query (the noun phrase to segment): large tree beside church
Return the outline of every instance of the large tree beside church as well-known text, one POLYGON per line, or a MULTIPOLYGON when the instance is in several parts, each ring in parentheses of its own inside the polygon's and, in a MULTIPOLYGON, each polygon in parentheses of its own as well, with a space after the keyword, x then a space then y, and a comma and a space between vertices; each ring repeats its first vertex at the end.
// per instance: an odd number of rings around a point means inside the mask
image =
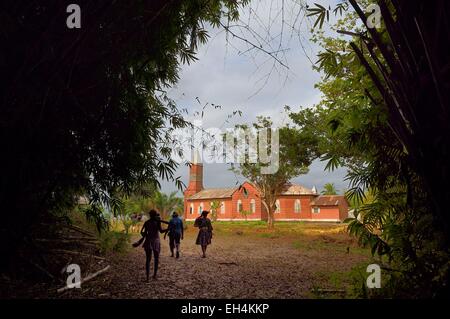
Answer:
MULTIPOLYGON (((239 125, 238 128, 246 131, 248 135, 253 135, 247 141, 247 154, 240 163, 231 167, 234 172, 243 176, 253 184, 257 189, 260 195, 262 203, 268 215, 268 228, 274 227, 274 213, 276 209, 276 201, 288 182, 293 178, 308 172, 310 163, 318 156, 318 147, 316 138, 308 134, 303 134, 301 130, 295 129, 288 126, 277 128, 272 126, 272 121, 268 118, 258 116, 258 120, 253 124, 252 129, 246 125, 239 125), (261 158, 262 154, 258 152, 258 157, 256 161, 251 160, 249 154, 254 150, 251 148, 257 145, 261 153, 259 146, 261 142, 267 144, 267 152, 272 161, 267 161, 261 158), (252 137, 258 143, 253 145, 249 142, 252 137), (263 141, 266 136, 259 133, 267 131, 267 139, 263 141), (269 165, 275 169, 268 169, 269 165), (277 136, 278 140, 273 143, 277 136), (278 147, 274 147, 277 143, 278 147)), ((240 138, 239 134, 236 134, 238 139, 240 138)))

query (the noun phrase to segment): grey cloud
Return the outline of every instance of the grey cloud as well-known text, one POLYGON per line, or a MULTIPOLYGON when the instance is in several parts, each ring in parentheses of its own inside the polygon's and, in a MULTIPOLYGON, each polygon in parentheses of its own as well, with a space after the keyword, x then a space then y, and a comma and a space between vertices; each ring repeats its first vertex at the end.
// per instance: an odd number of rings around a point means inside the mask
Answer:
MULTIPOLYGON (((283 46, 290 49, 286 52, 286 59, 289 66, 289 71, 277 65, 277 70, 272 73, 264 87, 255 95, 262 84, 257 82, 266 74, 270 72, 273 60, 266 61, 269 57, 260 52, 252 51, 247 55, 237 53, 246 49, 246 44, 237 39, 229 38, 231 44, 227 46, 225 33, 217 30, 210 30, 211 38, 207 45, 201 48, 198 53, 198 61, 190 65, 184 65, 180 74, 181 78, 177 86, 169 91, 169 95, 176 101, 180 108, 187 108, 191 114, 200 107, 196 99, 197 96, 203 104, 207 102, 222 105, 222 109, 208 108, 203 119, 203 127, 232 127, 238 123, 253 123, 258 115, 270 116, 276 124, 285 124, 288 120, 283 112, 284 106, 289 105, 294 111, 301 106, 311 106, 320 100, 320 93, 314 86, 320 79, 320 74, 313 70, 311 63, 304 52, 298 38, 289 39, 289 32, 286 31, 286 40, 283 46), (242 117, 235 117, 228 123, 224 125, 227 115, 238 109, 243 112, 242 117)), ((345 186, 343 179, 346 171, 340 170, 331 173, 323 171, 323 163, 314 162, 308 174, 297 178, 293 180, 308 187, 316 186, 320 190, 326 182, 334 182, 337 187, 342 190, 345 186)), ((237 182, 234 175, 225 164, 205 164, 205 186, 212 187, 232 186, 237 182)), ((266 0, 254 2, 253 8, 258 7, 260 19, 265 26, 269 25, 269 11, 271 6, 279 5, 279 1, 266 0)), ((314 61, 318 49, 314 44, 307 41, 309 29, 305 22, 302 27, 302 40, 310 58, 314 61)), ((182 166, 176 172, 176 176, 182 176, 183 181, 187 184, 188 172, 188 167, 182 166)), ((173 183, 162 181, 162 190, 167 191, 175 190, 173 183)), ((271 32, 275 36, 280 32, 281 28, 276 22, 272 27, 271 32)), ((333 3, 336 1, 320 1, 321 4, 333 3)), ((285 19, 292 19, 294 10, 290 9, 291 15, 285 19)), ((260 29, 261 34, 266 32, 260 29)))

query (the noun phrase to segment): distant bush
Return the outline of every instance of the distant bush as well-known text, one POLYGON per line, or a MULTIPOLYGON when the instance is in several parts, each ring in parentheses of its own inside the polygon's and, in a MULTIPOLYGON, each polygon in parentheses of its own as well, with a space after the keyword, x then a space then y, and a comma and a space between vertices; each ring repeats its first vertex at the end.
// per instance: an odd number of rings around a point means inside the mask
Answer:
POLYGON ((101 232, 99 239, 100 241, 100 248, 103 254, 104 253, 117 252, 121 253, 126 251, 129 246, 130 241, 130 237, 127 233, 112 231, 101 232))

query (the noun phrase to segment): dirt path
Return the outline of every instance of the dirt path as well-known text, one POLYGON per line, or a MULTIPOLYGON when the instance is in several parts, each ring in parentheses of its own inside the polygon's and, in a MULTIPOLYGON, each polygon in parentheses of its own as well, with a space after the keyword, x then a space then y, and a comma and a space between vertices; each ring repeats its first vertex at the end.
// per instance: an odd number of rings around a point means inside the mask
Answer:
POLYGON ((194 244, 196 234, 193 230, 187 232, 181 246, 181 259, 169 258, 168 240, 162 242, 162 247, 158 280, 145 283, 145 271, 144 267, 145 255, 142 248, 135 248, 124 254, 118 254, 111 258, 111 270, 90 282, 84 284, 81 289, 74 289, 60 296, 62 298, 311 298, 311 289, 315 287, 330 288, 328 283, 323 277, 324 272, 348 271, 355 265, 367 259, 363 254, 347 253, 343 247, 347 242, 338 247, 335 242, 329 245, 325 244, 310 250, 300 245, 295 245, 296 241, 291 238, 265 238, 258 236, 231 234, 217 234, 213 239, 213 244, 209 246, 206 259, 201 258, 200 247, 194 244))

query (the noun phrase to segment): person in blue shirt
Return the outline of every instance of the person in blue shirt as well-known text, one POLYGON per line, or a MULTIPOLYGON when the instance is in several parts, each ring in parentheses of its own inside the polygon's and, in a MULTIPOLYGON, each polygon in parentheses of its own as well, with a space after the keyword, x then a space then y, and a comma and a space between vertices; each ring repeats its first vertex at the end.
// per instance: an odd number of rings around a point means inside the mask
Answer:
POLYGON ((174 249, 176 249, 176 258, 179 258, 180 244, 180 240, 182 240, 184 236, 183 222, 176 212, 173 212, 171 220, 170 219, 168 227, 169 243, 171 253, 171 257, 174 257, 174 249))

